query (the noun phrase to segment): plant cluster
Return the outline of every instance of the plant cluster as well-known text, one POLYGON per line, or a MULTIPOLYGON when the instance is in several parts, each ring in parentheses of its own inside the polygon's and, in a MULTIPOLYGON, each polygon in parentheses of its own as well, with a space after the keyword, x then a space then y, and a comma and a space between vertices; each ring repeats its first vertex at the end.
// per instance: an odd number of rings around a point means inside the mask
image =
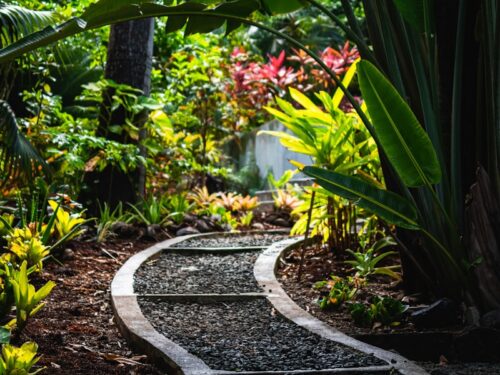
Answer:
POLYGON ((29 199, 24 198, 20 192, 13 205, 9 204, 1 207, 0 226, 0 342, 3 346, 0 358, 0 374, 34 374, 42 370, 30 371, 38 360, 36 356, 38 346, 32 342, 28 342, 19 347, 9 344, 12 335, 14 341, 19 341, 20 335, 31 318, 45 306, 44 301, 56 285, 53 281, 49 281, 38 288, 33 285, 30 280, 34 274, 42 271, 44 261, 49 258, 55 249, 65 242, 78 236, 83 233, 82 225, 87 222, 82 216, 82 212, 73 212, 71 207, 73 203, 63 196, 49 196, 47 187, 40 183, 39 189, 32 192, 29 199), (45 192, 41 192, 41 188, 45 188, 45 192))
POLYGON ((389 297, 384 297, 374 296, 369 306, 361 303, 355 303, 350 306, 350 310, 351 316, 355 324, 361 327, 372 328, 377 328, 381 326, 389 326, 394 327, 400 325, 404 314, 408 308, 408 306, 403 304, 402 302, 389 297))

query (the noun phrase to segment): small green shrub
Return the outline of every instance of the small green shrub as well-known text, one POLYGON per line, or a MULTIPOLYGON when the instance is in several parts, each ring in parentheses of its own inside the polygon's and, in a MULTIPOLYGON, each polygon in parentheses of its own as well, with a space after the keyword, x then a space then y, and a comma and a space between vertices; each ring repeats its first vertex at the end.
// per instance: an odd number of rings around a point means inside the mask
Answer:
POLYGON ((321 281, 314 284, 313 288, 318 289, 323 289, 327 288, 328 292, 318 300, 319 305, 321 309, 334 308, 341 306, 344 302, 352 300, 364 283, 362 280, 350 277, 346 279, 332 275, 330 280, 321 281))
POLYGON ((372 302, 369 306, 359 303, 352 304, 350 308, 351 316, 355 324, 362 327, 372 327, 377 324, 384 326, 392 326, 392 327, 400 325, 404 312, 409 308, 400 301, 389 297, 382 297, 374 296, 372 302))

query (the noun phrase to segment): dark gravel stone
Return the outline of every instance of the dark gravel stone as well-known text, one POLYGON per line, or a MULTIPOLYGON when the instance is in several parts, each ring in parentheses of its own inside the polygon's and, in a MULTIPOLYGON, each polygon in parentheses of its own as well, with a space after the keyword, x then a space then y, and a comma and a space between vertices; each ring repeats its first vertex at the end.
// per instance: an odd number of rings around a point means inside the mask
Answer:
POLYGON ((276 242, 289 238, 289 235, 283 234, 264 233, 262 234, 228 234, 209 237, 194 238, 172 245, 172 247, 179 248, 209 248, 238 247, 267 247, 276 242))
POLYGON ((221 254, 186 254, 171 252, 163 252, 159 257, 144 264, 139 268, 134 277, 135 281, 134 286, 135 292, 141 294, 164 294, 185 293, 190 294, 213 293, 229 293, 262 292, 253 276, 253 266, 260 252, 256 251, 221 254))
POLYGON ((279 315, 266 300, 258 300, 203 304, 188 302, 181 303, 153 302, 140 298, 139 302, 144 314, 157 330, 207 363, 212 369, 232 371, 273 371, 316 370, 330 368, 343 368, 386 365, 386 363, 374 357, 322 338, 290 322, 279 315))

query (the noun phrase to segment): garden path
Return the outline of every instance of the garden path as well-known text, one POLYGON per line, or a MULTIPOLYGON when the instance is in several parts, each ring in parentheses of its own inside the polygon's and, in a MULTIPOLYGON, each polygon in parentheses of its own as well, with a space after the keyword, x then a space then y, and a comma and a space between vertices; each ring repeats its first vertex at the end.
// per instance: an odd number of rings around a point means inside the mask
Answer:
POLYGON ((426 374, 421 369, 402 357, 359 342, 316 320, 292 302, 281 288, 274 275, 275 266, 284 248, 298 242, 281 233, 255 233, 251 234, 192 236, 165 241, 131 258, 116 275, 112 285, 113 306, 121 329, 130 342, 162 362, 170 373, 191 375, 242 374, 316 374, 324 373, 381 374, 405 373, 410 374, 426 374))

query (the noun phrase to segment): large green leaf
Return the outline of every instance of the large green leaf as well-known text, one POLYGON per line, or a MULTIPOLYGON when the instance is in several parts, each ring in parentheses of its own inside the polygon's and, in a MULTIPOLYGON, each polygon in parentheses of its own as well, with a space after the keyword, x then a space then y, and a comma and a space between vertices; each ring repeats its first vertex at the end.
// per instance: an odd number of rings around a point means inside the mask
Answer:
POLYGON ((415 187, 439 183, 441 179, 441 170, 435 150, 429 137, 408 105, 389 81, 374 65, 367 61, 360 61, 358 65, 358 74, 360 87, 376 132, 379 142, 388 158, 405 185, 409 187, 415 187))
POLYGON ((327 190, 346 199, 353 201, 360 207, 374 213, 389 223, 405 228, 415 230, 421 228, 417 222, 418 215, 415 207, 411 202, 396 194, 385 190, 380 189, 358 178, 344 175, 319 168, 308 166, 301 171, 311 177, 315 178, 317 183, 327 190))
POLYGON ((280 14, 292 12, 299 9, 303 7, 307 4, 307 1, 301 0, 261 0, 264 10, 271 14, 280 14))
POLYGON ((424 31, 425 27, 425 21, 424 0, 393 0, 400 13, 405 20, 419 31, 424 31))
POLYGON ((151 17, 169 17, 173 18, 167 26, 167 31, 173 31, 178 29, 186 23, 186 33, 208 32, 217 29, 226 22, 226 30, 231 31, 238 27, 252 12, 262 9, 262 4, 257 0, 239 0, 231 2, 225 2, 215 8, 209 8, 207 4, 193 3, 193 5, 181 4, 177 6, 166 6, 143 0, 127 0, 120 2, 113 0, 100 0, 91 6, 79 17, 72 18, 63 23, 56 26, 49 26, 37 32, 30 34, 0 50, 0 63, 10 61, 28 52, 81 32, 120 22, 151 17))

